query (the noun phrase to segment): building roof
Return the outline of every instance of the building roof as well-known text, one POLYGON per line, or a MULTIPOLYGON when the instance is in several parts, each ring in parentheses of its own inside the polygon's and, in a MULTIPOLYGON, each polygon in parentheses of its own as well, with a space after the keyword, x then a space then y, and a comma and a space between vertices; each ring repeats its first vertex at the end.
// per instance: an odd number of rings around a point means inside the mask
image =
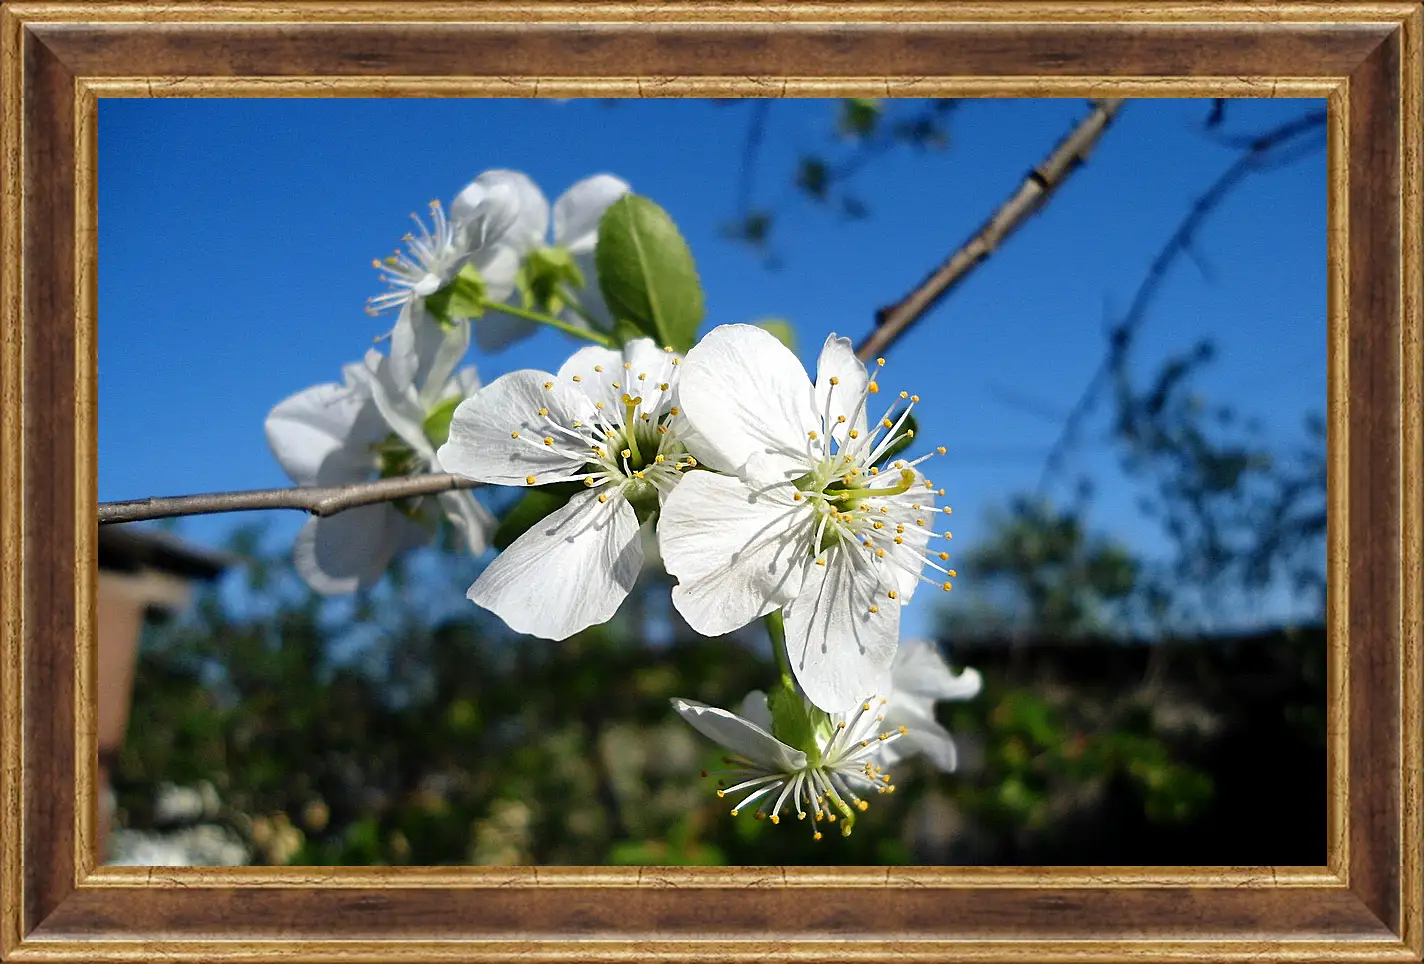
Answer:
POLYGON ((101 570, 132 572, 144 569, 154 569, 192 579, 212 580, 240 560, 234 555, 193 545, 168 532, 148 526, 131 525, 100 525, 98 532, 98 565, 101 570))

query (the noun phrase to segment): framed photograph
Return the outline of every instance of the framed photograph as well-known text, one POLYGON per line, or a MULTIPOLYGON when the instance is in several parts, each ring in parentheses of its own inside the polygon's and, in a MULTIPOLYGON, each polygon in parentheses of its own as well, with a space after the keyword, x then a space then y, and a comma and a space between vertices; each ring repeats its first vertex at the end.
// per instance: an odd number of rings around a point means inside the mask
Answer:
POLYGON ((1422 961, 1422 887, 1422 23, 1419 2, 555 3, 4 2, 0 19, 0 959, 6 962, 620 960, 1422 961))

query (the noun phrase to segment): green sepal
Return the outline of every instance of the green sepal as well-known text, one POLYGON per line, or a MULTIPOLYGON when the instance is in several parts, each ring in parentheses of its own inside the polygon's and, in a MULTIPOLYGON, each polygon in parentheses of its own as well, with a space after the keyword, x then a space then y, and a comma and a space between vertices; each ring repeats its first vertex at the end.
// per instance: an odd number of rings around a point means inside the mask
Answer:
POLYGON ((584 287, 585 279, 568 250, 561 247, 540 247, 530 252, 523 261, 516 276, 516 284, 525 307, 557 316, 569 305, 564 293, 568 288, 577 291, 584 287))
POLYGON ((450 426, 455 410, 464 399, 458 394, 436 404, 427 415, 423 422, 423 430, 426 437, 433 447, 439 449, 448 439, 450 426))
POLYGON ((600 220, 595 260, 600 290, 613 317, 634 324, 642 334, 654 338, 659 344, 682 352, 692 347, 705 312, 703 293, 691 252, 673 220, 664 209, 646 197, 629 193, 610 206, 600 220))
POLYGON ((503 550, 544 518, 566 504, 572 496, 585 487, 580 483, 553 483, 529 489, 524 495, 502 518, 490 542, 498 549, 503 550))
POLYGON ((831 725, 829 716, 804 698, 790 678, 784 676, 779 684, 768 695, 768 707, 772 716, 772 733, 778 740, 805 753, 812 768, 821 764, 821 740, 831 725))
POLYGON ((425 299, 426 312, 447 330, 460 320, 480 317, 484 313, 486 301, 486 286, 478 271, 472 265, 465 265, 451 282, 425 299))

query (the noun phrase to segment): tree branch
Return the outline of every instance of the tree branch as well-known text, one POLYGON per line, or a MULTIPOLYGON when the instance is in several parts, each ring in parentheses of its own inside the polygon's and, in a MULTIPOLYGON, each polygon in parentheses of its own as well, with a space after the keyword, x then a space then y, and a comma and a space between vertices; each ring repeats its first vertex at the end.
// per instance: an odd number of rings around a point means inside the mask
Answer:
POLYGON ((326 517, 351 508, 475 487, 480 484, 472 480, 449 474, 427 474, 415 476, 384 479, 342 486, 312 486, 168 497, 160 497, 99 504, 99 525, 133 522, 181 516, 268 509, 300 509, 318 517, 326 517))
POLYGON ((1077 437, 1078 431, 1117 368, 1127 355, 1132 340, 1146 320, 1148 310, 1174 262, 1181 256, 1190 256, 1197 232, 1208 217, 1248 175, 1286 164, 1316 149, 1316 143, 1302 139, 1324 129, 1326 118, 1325 110, 1314 110, 1244 141, 1245 150, 1192 204, 1177 228, 1157 253, 1140 283, 1125 314, 1110 330, 1108 349, 1084 390, 1071 409, 1046 457, 1037 487, 1039 494, 1047 492, 1049 480, 1059 469, 1077 437))
POLYGON ((1123 104, 1121 99, 1095 100, 1090 112, 1025 179, 1016 190, 975 234, 900 301, 877 311, 876 326, 857 348, 857 354, 864 361, 881 354, 958 284, 1031 216, 1039 210, 1088 155, 1123 104))

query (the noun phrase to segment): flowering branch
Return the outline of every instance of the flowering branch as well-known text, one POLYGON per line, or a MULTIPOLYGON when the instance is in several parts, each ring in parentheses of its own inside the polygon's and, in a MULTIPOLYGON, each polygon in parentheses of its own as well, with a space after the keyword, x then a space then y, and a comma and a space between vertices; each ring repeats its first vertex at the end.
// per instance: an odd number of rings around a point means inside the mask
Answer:
POLYGON ((390 501, 476 487, 479 483, 452 474, 427 474, 336 486, 310 486, 169 497, 159 497, 99 504, 98 520, 100 525, 152 520, 180 516, 269 509, 295 509, 305 511, 316 517, 327 517, 348 509, 390 501))
POLYGON ((857 348, 857 355, 864 361, 884 353, 891 344, 932 308, 1044 204, 1086 158, 1123 104, 1121 98, 1092 101, 1093 109, 1024 180, 1018 188, 978 230, 971 238, 955 251, 918 286, 898 302, 877 310, 876 325, 857 348))

